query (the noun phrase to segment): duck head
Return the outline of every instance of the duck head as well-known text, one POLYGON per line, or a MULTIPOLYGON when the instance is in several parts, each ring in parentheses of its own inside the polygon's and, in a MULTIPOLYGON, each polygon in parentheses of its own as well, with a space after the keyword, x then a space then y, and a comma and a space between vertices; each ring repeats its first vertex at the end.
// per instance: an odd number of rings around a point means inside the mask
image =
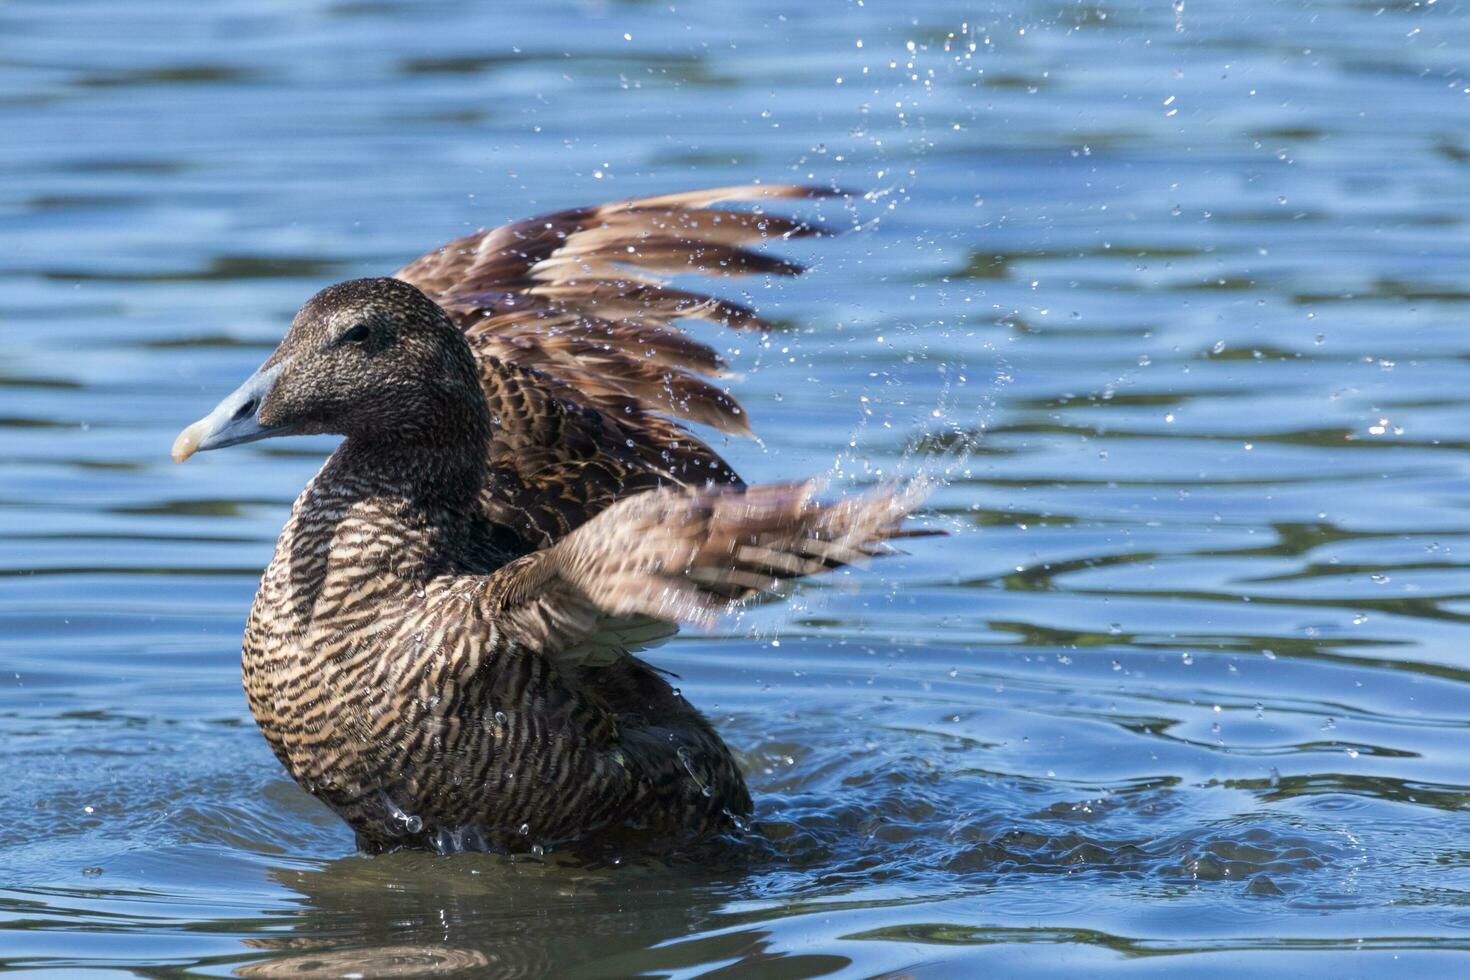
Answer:
POLYGON ((181 431, 172 446, 172 458, 181 463, 197 452, 293 434, 335 434, 385 444, 436 444, 455 420, 485 409, 473 356, 462 334, 439 306, 413 286, 390 277, 347 281, 328 287, 311 298, 295 316, 287 334, 262 367, 204 417, 181 431))

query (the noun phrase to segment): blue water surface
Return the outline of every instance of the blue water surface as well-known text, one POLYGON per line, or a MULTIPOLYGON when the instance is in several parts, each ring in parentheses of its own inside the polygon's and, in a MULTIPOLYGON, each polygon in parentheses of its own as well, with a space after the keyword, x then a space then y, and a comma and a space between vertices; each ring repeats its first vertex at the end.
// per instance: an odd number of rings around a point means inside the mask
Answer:
POLYGON ((1470 13, 1460 0, 1207 3, 905 0, 463 3, 392 0, 11 0, 0 11, 0 970, 71 976, 952 976, 1182 971, 1347 976, 1470 973, 1470 437, 1470 13), (780 321, 769 337, 693 328, 727 353, 760 440, 715 440, 750 480, 827 475, 833 494, 916 471, 945 477, 928 518, 953 533, 656 651, 738 751, 758 797, 759 835, 696 859, 592 868, 480 855, 358 857, 347 829, 285 777, 253 726, 239 687, 238 640, 255 585, 290 502, 332 446, 330 438, 267 442, 170 465, 171 437, 256 367, 305 297, 332 280, 387 272, 452 235, 560 206, 749 180, 817 182, 858 192, 818 210, 850 234, 775 248, 814 267, 800 280, 713 283, 780 321))

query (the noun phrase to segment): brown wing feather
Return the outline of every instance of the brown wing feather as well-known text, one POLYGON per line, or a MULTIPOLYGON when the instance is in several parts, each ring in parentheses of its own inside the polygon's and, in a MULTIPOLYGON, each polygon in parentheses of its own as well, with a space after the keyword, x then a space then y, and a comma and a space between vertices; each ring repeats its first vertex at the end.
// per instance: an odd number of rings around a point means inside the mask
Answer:
POLYGON ((670 361, 677 359, 689 363, 687 353, 649 346, 644 357, 629 357, 625 344, 638 345, 644 341, 633 324, 622 330, 618 324, 586 318, 557 326, 557 318, 523 318, 519 313, 483 319, 468 336, 476 352, 535 369, 557 380, 585 399, 603 408, 619 408, 630 402, 636 408, 657 410, 678 418, 704 423, 728 432, 749 434, 742 407, 727 393, 670 361))
MULTIPOLYGON (((642 266, 638 253, 643 242, 675 239, 715 248, 735 249, 769 239, 823 233, 824 227, 787 218, 711 209, 711 205, 727 201, 752 201, 828 197, 835 191, 802 185, 747 185, 615 202, 542 215, 458 238, 407 264, 394 275, 435 296, 445 296, 486 289, 525 289, 537 282, 567 281, 558 264, 536 269, 540 264, 565 256, 619 255, 616 261, 633 269, 642 266)), ((573 272, 569 278, 589 278, 583 273, 573 272)), ((679 271, 690 271, 687 261, 679 271)))
POLYGON ((826 227, 783 216, 712 208, 714 203, 831 196, 831 190, 794 185, 754 185, 683 193, 566 210, 462 237, 410 263, 394 275, 421 288, 448 310, 483 354, 535 368, 572 388, 584 403, 607 410, 625 411, 628 405, 740 434, 749 434, 748 422, 736 399, 698 376, 717 376, 722 364, 713 349, 681 334, 673 324, 680 319, 703 319, 741 328, 765 329, 770 325, 743 304, 666 287, 659 277, 693 272, 709 275, 798 274, 801 266, 750 249, 764 240, 826 234, 826 227))
POLYGON ((922 482, 828 505, 814 501, 812 483, 698 490, 668 488, 623 499, 553 546, 508 564, 490 577, 483 614, 512 632, 519 642, 547 654, 564 666, 585 657, 590 640, 621 627, 652 620, 711 624, 733 603, 769 591, 784 581, 884 553, 887 539, 905 535, 901 523, 927 492, 922 482))
POLYGON ((771 325, 740 303, 667 286, 659 276, 683 273, 794 275, 802 267, 751 249, 766 240, 827 234, 826 227, 788 217, 712 207, 722 201, 754 202, 831 196, 833 191, 796 185, 748 186, 695 191, 566 210, 461 237, 415 260, 394 274, 433 297, 464 331, 480 363, 482 383, 496 426, 491 449, 493 480, 482 497, 491 522, 515 530, 527 547, 545 547, 624 496, 663 486, 741 485, 738 475, 712 449, 679 424, 692 420, 734 434, 750 434, 746 413, 732 396, 711 382, 725 372, 716 350, 680 331, 676 321, 695 318, 742 329, 766 330, 771 325))
POLYGON ((624 496, 667 485, 700 487, 707 483, 740 485, 740 479, 718 455, 670 421, 653 416, 640 416, 632 403, 623 415, 638 422, 627 426, 618 415, 580 402, 575 391, 556 379, 526 367, 488 355, 482 358, 482 383, 493 424, 488 482, 481 495, 482 509, 490 523, 510 530, 529 548, 546 547, 624 496))

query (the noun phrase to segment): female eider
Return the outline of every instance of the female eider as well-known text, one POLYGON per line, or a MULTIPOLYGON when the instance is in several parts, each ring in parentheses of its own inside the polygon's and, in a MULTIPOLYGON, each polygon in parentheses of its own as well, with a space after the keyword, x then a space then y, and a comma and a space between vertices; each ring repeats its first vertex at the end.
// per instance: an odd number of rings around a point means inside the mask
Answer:
POLYGON ((881 552, 917 499, 911 490, 819 505, 807 485, 746 487, 726 462, 677 420, 749 432, 738 403, 699 376, 720 371, 720 357, 673 326, 682 317, 759 329, 768 325, 746 306, 669 288, 658 275, 690 272, 796 274, 801 267, 746 249, 763 238, 814 235, 819 229, 786 217, 712 208, 719 201, 822 196, 823 190, 797 186, 749 186, 654 197, 546 215, 455 240, 386 277, 339 283, 310 298, 262 368, 173 444, 176 462, 194 453, 288 434, 331 433, 346 437, 296 501, 258 590, 243 639, 243 680, 250 707, 271 748, 292 776, 350 824, 365 851, 409 847, 517 852, 580 841, 663 842, 739 828, 752 805, 741 772, 711 725, 634 652, 669 637, 680 622, 707 623, 732 604, 793 578, 881 552))

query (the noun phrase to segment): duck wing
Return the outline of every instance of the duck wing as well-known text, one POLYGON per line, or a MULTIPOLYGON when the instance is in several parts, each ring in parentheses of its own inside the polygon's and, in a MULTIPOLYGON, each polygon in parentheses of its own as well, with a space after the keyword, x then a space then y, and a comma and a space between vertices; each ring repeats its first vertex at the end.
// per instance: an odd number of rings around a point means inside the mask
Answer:
POLYGON ((745 412, 734 398, 711 382, 724 374, 724 362, 713 348, 683 333, 676 324, 683 319, 707 320, 738 329, 765 331, 772 325, 745 305, 668 286, 665 277, 690 273, 727 276, 799 274, 802 266, 752 249, 763 241, 825 234, 821 225, 759 211, 718 209, 716 203, 830 197, 833 191, 801 185, 747 185, 629 200, 555 212, 458 238, 405 265, 394 276, 413 284, 439 303, 464 332, 480 364, 483 387, 497 425, 491 452, 495 480, 484 501, 491 521, 514 527, 535 548, 555 541, 615 500, 653 487, 741 483, 731 467, 681 423, 698 422, 730 433, 749 434, 745 412))
POLYGON ((750 429, 737 401, 704 379, 722 375, 724 364, 715 350, 681 332, 674 324, 681 319, 707 320, 738 329, 767 330, 771 324, 745 305, 667 286, 666 277, 684 274, 723 276, 800 274, 802 266, 751 248, 766 241, 828 234, 823 225, 759 211, 737 211, 713 207, 718 203, 829 197, 834 191, 803 185, 746 185, 621 201, 545 214, 456 239, 411 262, 394 274, 437 300, 459 324, 477 352, 535 369, 570 386, 586 402, 619 414, 632 405, 747 435, 750 429))
POLYGON ((813 483, 735 488, 665 488, 620 500, 553 545, 509 563, 483 580, 481 615, 523 646, 541 652, 563 670, 598 665, 600 658, 665 638, 671 630, 658 630, 656 624, 696 623, 710 626, 734 604, 772 591, 786 581, 889 552, 886 540, 915 534, 901 524, 928 492, 920 482, 834 503, 815 502, 813 483), (643 644, 629 643, 630 633, 639 632, 643 644))

